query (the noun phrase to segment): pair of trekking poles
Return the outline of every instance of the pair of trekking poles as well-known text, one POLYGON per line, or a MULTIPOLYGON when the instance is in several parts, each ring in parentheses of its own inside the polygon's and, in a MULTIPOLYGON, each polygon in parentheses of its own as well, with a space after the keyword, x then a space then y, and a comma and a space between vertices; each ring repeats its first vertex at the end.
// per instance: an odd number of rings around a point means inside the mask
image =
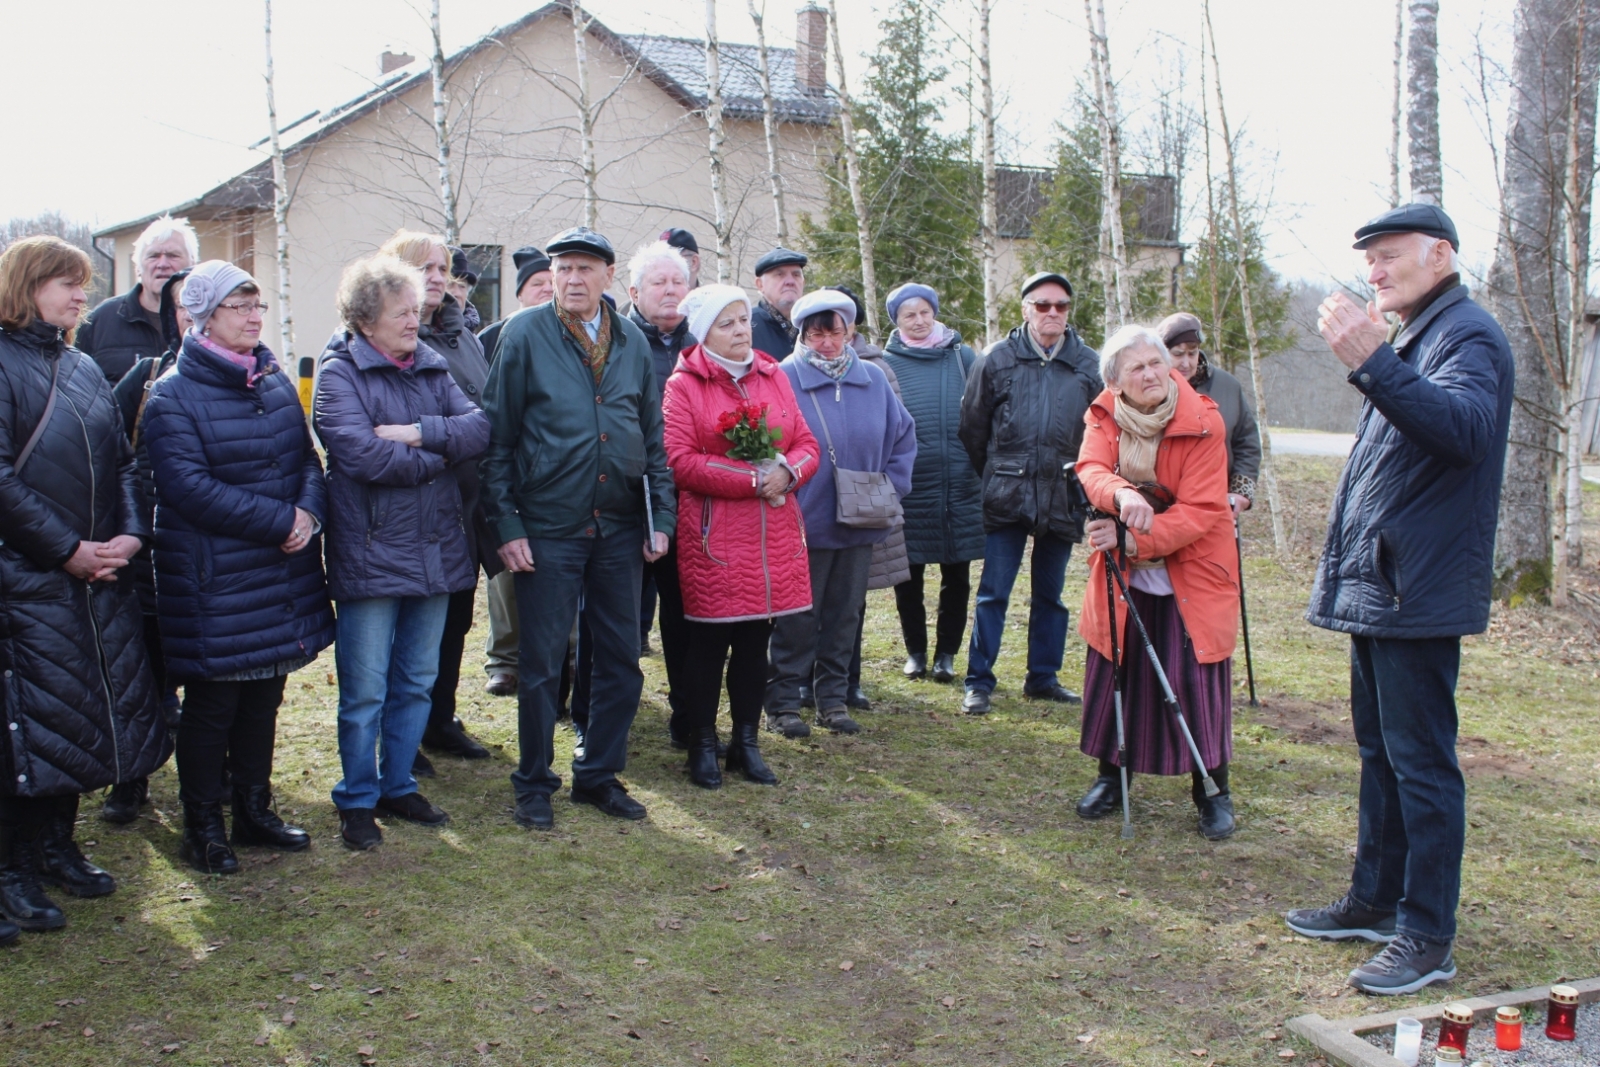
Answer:
MULTIPOLYGON (((1126 562, 1126 527, 1117 516, 1105 514, 1092 506, 1075 473, 1075 464, 1065 464, 1063 471, 1076 505, 1091 518, 1108 518, 1115 523, 1117 534, 1115 550, 1103 549, 1107 613, 1113 676, 1113 702, 1123 816, 1122 838, 1132 840, 1135 835, 1131 819, 1125 721, 1122 697, 1126 666, 1119 654, 1116 602, 1119 591, 1161 688, 1164 702, 1178 724, 1194 764, 1202 774, 1201 785, 1207 798, 1218 796, 1220 792, 1205 763, 1147 629, 1130 596, 1128 583, 1123 573, 1126 562)), ((1246 616, 1244 631, 1251 706, 1257 706, 1246 616)), ((1236 547, 1240 554, 1241 612, 1244 607, 1242 567, 1242 539, 1235 519, 1236 547)))

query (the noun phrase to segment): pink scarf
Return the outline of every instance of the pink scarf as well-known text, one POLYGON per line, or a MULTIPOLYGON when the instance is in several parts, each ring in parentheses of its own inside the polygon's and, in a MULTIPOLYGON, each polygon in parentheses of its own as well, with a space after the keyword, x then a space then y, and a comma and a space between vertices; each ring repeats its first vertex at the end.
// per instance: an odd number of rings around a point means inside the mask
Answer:
POLYGON ((254 388, 256 382, 276 367, 270 359, 258 372, 258 361, 255 353, 241 354, 218 344, 202 333, 191 330, 191 334, 202 347, 245 371, 247 388, 254 388))
POLYGON ((904 332, 900 332, 900 340, 909 347, 917 349, 934 349, 943 347, 947 345, 952 331, 945 324, 935 321, 933 329, 926 338, 920 341, 914 340, 906 336, 904 332))

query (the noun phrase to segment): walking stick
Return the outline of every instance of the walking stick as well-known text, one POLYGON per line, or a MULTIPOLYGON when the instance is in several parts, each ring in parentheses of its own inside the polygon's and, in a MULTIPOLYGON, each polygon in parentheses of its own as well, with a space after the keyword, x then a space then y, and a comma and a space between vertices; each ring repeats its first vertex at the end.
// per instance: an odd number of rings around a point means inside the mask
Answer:
MULTIPOLYGON (((1127 604, 1129 616, 1138 630, 1146 653, 1154 669, 1163 691, 1164 700, 1176 718, 1191 754, 1195 766, 1202 775, 1202 785, 1207 798, 1218 796, 1222 792, 1204 765, 1203 759, 1141 617, 1132 602, 1127 584, 1119 568, 1111 572, 1127 604)), ((1118 526, 1119 542, 1123 534, 1123 527, 1119 520, 1118 526)))
POLYGON ((1131 810, 1122 692, 1122 667, 1119 662, 1116 607, 1116 598, 1111 569, 1116 566, 1111 550, 1103 550, 1103 563, 1106 570, 1105 583, 1113 678, 1114 711, 1121 794, 1124 820, 1121 835, 1123 839, 1134 839, 1135 833, 1131 820, 1131 810))
POLYGON ((1234 522, 1236 545, 1238 553, 1240 602, 1247 670, 1249 693, 1249 706, 1258 707, 1253 669, 1253 661, 1250 640, 1242 555, 1242 538, 1237 515, 1234 522))

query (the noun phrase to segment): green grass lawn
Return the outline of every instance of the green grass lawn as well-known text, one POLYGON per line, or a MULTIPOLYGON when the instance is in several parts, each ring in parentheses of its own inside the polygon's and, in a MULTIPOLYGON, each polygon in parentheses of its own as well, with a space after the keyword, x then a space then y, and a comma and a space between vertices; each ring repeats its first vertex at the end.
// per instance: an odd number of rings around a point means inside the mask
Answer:
MULTIPOLYGON (((1137 780, 1134 842, 1121 841, 1117 820, 1086 825, 1072 811, 1094 768, 1079 752, 1076 710, 1022 700, 1026 575, 1012 604, 994 715, 976 720, 959 713, 960 687, 905 681, 891 595, 871 594, 866 681, 877 702, 858 737, 762 738, 778 789, 733 782, 714 794, 690 786, 667 742, 660 654, 650 658, 627 780, 652 817, 625 826, 557 797, 555 833, 524 832, 512 820, 508 778, 515 755, 515 701, 483 696, 479 626, 464 670, 462 715, 497 756, 478 765, 445 759, 425 792, 453 815, 444 832, 391 824, 382 848, 359 856, 341 848, 328 791, 338 778, 331 655, 293 677, 280 722, 276 782, 284 813, 313 832, 313 849, 292 857, 245 849, 238 876, 205 878, 178 864, 177 781, 170 764, 153 779, 154 809, 130 828, 100 824, 88 800, 79 840, 121 883, 115 896, 96 901, 63 900, 70 926, 0 952, 0 1062, 10 1065, 213 1064, 1252 1064, 1315 1061, 1280 1029, 1285 1018, 1315 1010, 1331 1017, 1384 1009, 1343 985, 1365 950, 1288 937, 1281 911, 1338 897, 1347 882, 1355 831, 1357 763, 1348 723, 1345 640, 1302 621, 1335 462, 1291 457, 1282 462, 1293 553, 1274 562, 1264 515, 1249 517, 1247 572, 1261 709, 1246 708, 1241 654, 1233 784, 1241 829, 1218 845, 1197 836, 1188 780, 1137 780)), ((1596 631, 1578 616, 1525 607, 1497 613, 1490 634, 1467 641, 1461 689, 1462 760, 1469 780, 1469 831, 1455 992, 1472 994, 1600 973, 1596 631)), ((1078 689, 1085 646, 1072 635, 1063 682, 1078 689)), ((1076 614, 1085 574, 1081 555, 1070 568, 1068 602, 1076 614)), ((1600 539, 1592 538, 1584 581, 1593 593, 1600 539)))

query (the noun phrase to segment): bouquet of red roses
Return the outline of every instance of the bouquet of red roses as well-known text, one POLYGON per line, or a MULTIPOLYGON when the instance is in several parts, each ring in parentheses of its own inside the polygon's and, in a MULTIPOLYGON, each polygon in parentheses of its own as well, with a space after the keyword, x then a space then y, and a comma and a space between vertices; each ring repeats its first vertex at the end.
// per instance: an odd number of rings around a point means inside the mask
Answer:
POLYGON ((783 436, 783 429, 767 426, 767 406, 746 401, 733 410, 722 413, 717 420, 717 430, 734 444, 727 454, 731 458, 757 463, 776 459, 779 453, 775 445, 783 436))

